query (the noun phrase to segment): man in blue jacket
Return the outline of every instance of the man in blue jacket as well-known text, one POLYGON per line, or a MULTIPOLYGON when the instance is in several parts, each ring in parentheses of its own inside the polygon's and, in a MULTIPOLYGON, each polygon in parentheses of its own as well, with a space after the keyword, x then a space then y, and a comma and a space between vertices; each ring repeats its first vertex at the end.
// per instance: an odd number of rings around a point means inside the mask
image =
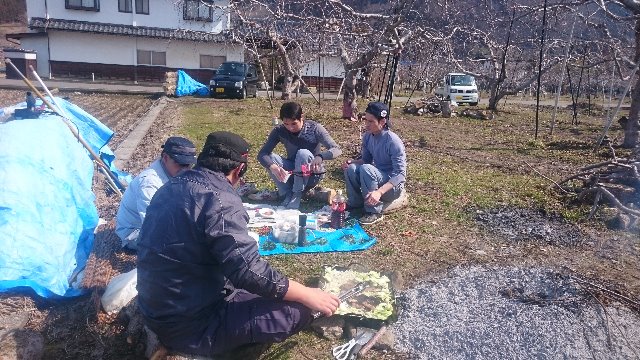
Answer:
POLYGON ((234 189, 247 169, 248 143, 238 135, 227 132, 214 132, 209 135, 195 167, 176 176, 157 191, 148 208, 138 243, 138 302, 146 325, 158 335, 160 341, 171 350, 198 356, 215 356, 248 344, 259 344, 279 342, 299 331, 311 321, 313 312, 319 311, 328 316, 334 313, 339 305, 338 297, 316 288, 309 288, 281 274, 259 256, 256 241, 248 234, 247 225, 249 218, 240 198, 234 189))
POLYGON ((402 140, 393 132, 389 128, 389 110, 386 104, 379 102, 370 102, 365 111, 365 132, 362 142, 361 159, 349 159, 341 166, 345 173, 345 178, 348 200, 346 205, 350 208, 364 207, 365 213, 359 221, 363 224, 372 224, 383 219, 383 206, 385 202, 391 202, 401 196, 406 178, 406 154, 402 140))

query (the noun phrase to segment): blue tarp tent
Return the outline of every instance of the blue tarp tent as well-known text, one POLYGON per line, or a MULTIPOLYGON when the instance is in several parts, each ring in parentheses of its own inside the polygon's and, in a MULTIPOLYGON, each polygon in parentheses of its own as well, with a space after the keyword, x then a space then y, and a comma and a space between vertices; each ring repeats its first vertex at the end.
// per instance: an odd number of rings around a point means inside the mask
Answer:
POLYGON ((195 95, 205 96, 209 95, 209 90, 207 86, 198 82, 192 78, 182 70, 178 70, 177 73, 178 77, 175 94, 178 97, 197 94, 195 95))
MULTIPOLYGON (((74 136, 60 116, 50 113, 44 113, 37 119, 13 120, 0 124, 0 292, 12 289, 30 288, 43 297, 77 296, 82 292, 71 287, 69 283, 73 274, 84 267, 93 243, 93 233, 98 221, 98 214, 94 202, 95 197, 92 191, 92 183, 94 167, 88 152, 74 136)), ((105 145, 113 135, 112 131, 78 107, 60 98, 55 99, 64 108, 77 130, 96 152, 112 153, 105 145)))

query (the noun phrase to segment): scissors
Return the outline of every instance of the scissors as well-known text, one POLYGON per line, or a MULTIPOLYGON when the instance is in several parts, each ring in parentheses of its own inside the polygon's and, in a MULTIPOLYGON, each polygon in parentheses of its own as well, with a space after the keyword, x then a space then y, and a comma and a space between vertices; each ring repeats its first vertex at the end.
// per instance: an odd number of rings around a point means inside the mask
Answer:
POLYGON ((369 331, 366 331, 361 333, 352 339, 348 342, 342 345, 333 348, 332 353, 335 359, 340 360, 355 359, 358 351, 373 337, 373 333, 369 331), (359 345, 357 349, 353 349, 357 346, 355 345, 359 345))

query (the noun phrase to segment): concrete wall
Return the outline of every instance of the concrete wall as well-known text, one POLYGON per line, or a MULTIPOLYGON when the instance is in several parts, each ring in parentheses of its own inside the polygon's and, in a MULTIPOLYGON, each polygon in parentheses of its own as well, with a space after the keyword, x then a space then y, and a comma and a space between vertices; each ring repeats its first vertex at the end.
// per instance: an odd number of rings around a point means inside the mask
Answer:
MULTIPOLYGON (((118 0, 100 0, 100 11, 65 9, 65 0, 26 0, 27 4, 27 18, 37 17, 108 23, 138 26, 193 30, 218 33, 229 28, 229 14, 219 9, 214 9, 213 22, 183 20, 183 7, 184 1, 168 0, 149 0, 149 14, 136 14, 135 9, 135 0, 132 0, 133 13, 118 12, 118 0)), ((216 0, 215 5, 226 6, 230 2, 216 0)))
POLYGON ((200 68, 200 55, 226 56, 228 61, 243 61, 243 49, 241 45, 195 42, 149 38, 140 38, 75 32, 49 31, 51 52, 50 59, 54 61, 62 61, 126 65, 136 65, 137 49, 166 52, 166 67, 177 68, 189 68, 196 69, 200 68))
POLYGON ((49 77, 49 55, 48 51, 47 42, 48 41, 46 36, 41 36, 37 37, 28 37, 21 39, 21 48, 36 51, 37 68, 36 70, 41 77, 49 77))

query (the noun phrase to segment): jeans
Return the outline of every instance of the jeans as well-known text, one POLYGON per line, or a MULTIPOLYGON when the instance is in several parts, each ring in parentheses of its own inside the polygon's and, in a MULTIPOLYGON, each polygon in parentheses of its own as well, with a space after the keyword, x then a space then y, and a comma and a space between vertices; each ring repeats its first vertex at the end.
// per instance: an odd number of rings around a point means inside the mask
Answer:
POLYGON ((350 164, 345 171, 345 179, 347 190, 347 205, 351 207, 360 207, 364 206, 365 212, 378 214, 382 213, 384 203, 391 202, 399 197, 402 191, 403 185, 394 186, 392 190, 388 191, 382 195, 378 204, 374 206, 365 205, 364 200, 369 193, 377 189, 389 181, 389 175, 381 171, 371 164, 350 164))
MULTIPOLYGON (((313 174, 310 176, 302 176, 302 165, 310 165, 314 158, 314 155, 309 150, 303 149, 299 149, 296 154, 295 161, 284 159, 279 155, 274 153, 271 154, 271 160, 276 164, 284 168, 285 170, 294 172, 286 182, 279 181, 272 172, 268 170, 269 175, 276 185, 277 186, 280 197, 284 197, 292 192, 303 192, 316 186, 324 176, 324 174, 313 174)), ((321 172, 324 172, 324 166, 322 166, 321 172)))

